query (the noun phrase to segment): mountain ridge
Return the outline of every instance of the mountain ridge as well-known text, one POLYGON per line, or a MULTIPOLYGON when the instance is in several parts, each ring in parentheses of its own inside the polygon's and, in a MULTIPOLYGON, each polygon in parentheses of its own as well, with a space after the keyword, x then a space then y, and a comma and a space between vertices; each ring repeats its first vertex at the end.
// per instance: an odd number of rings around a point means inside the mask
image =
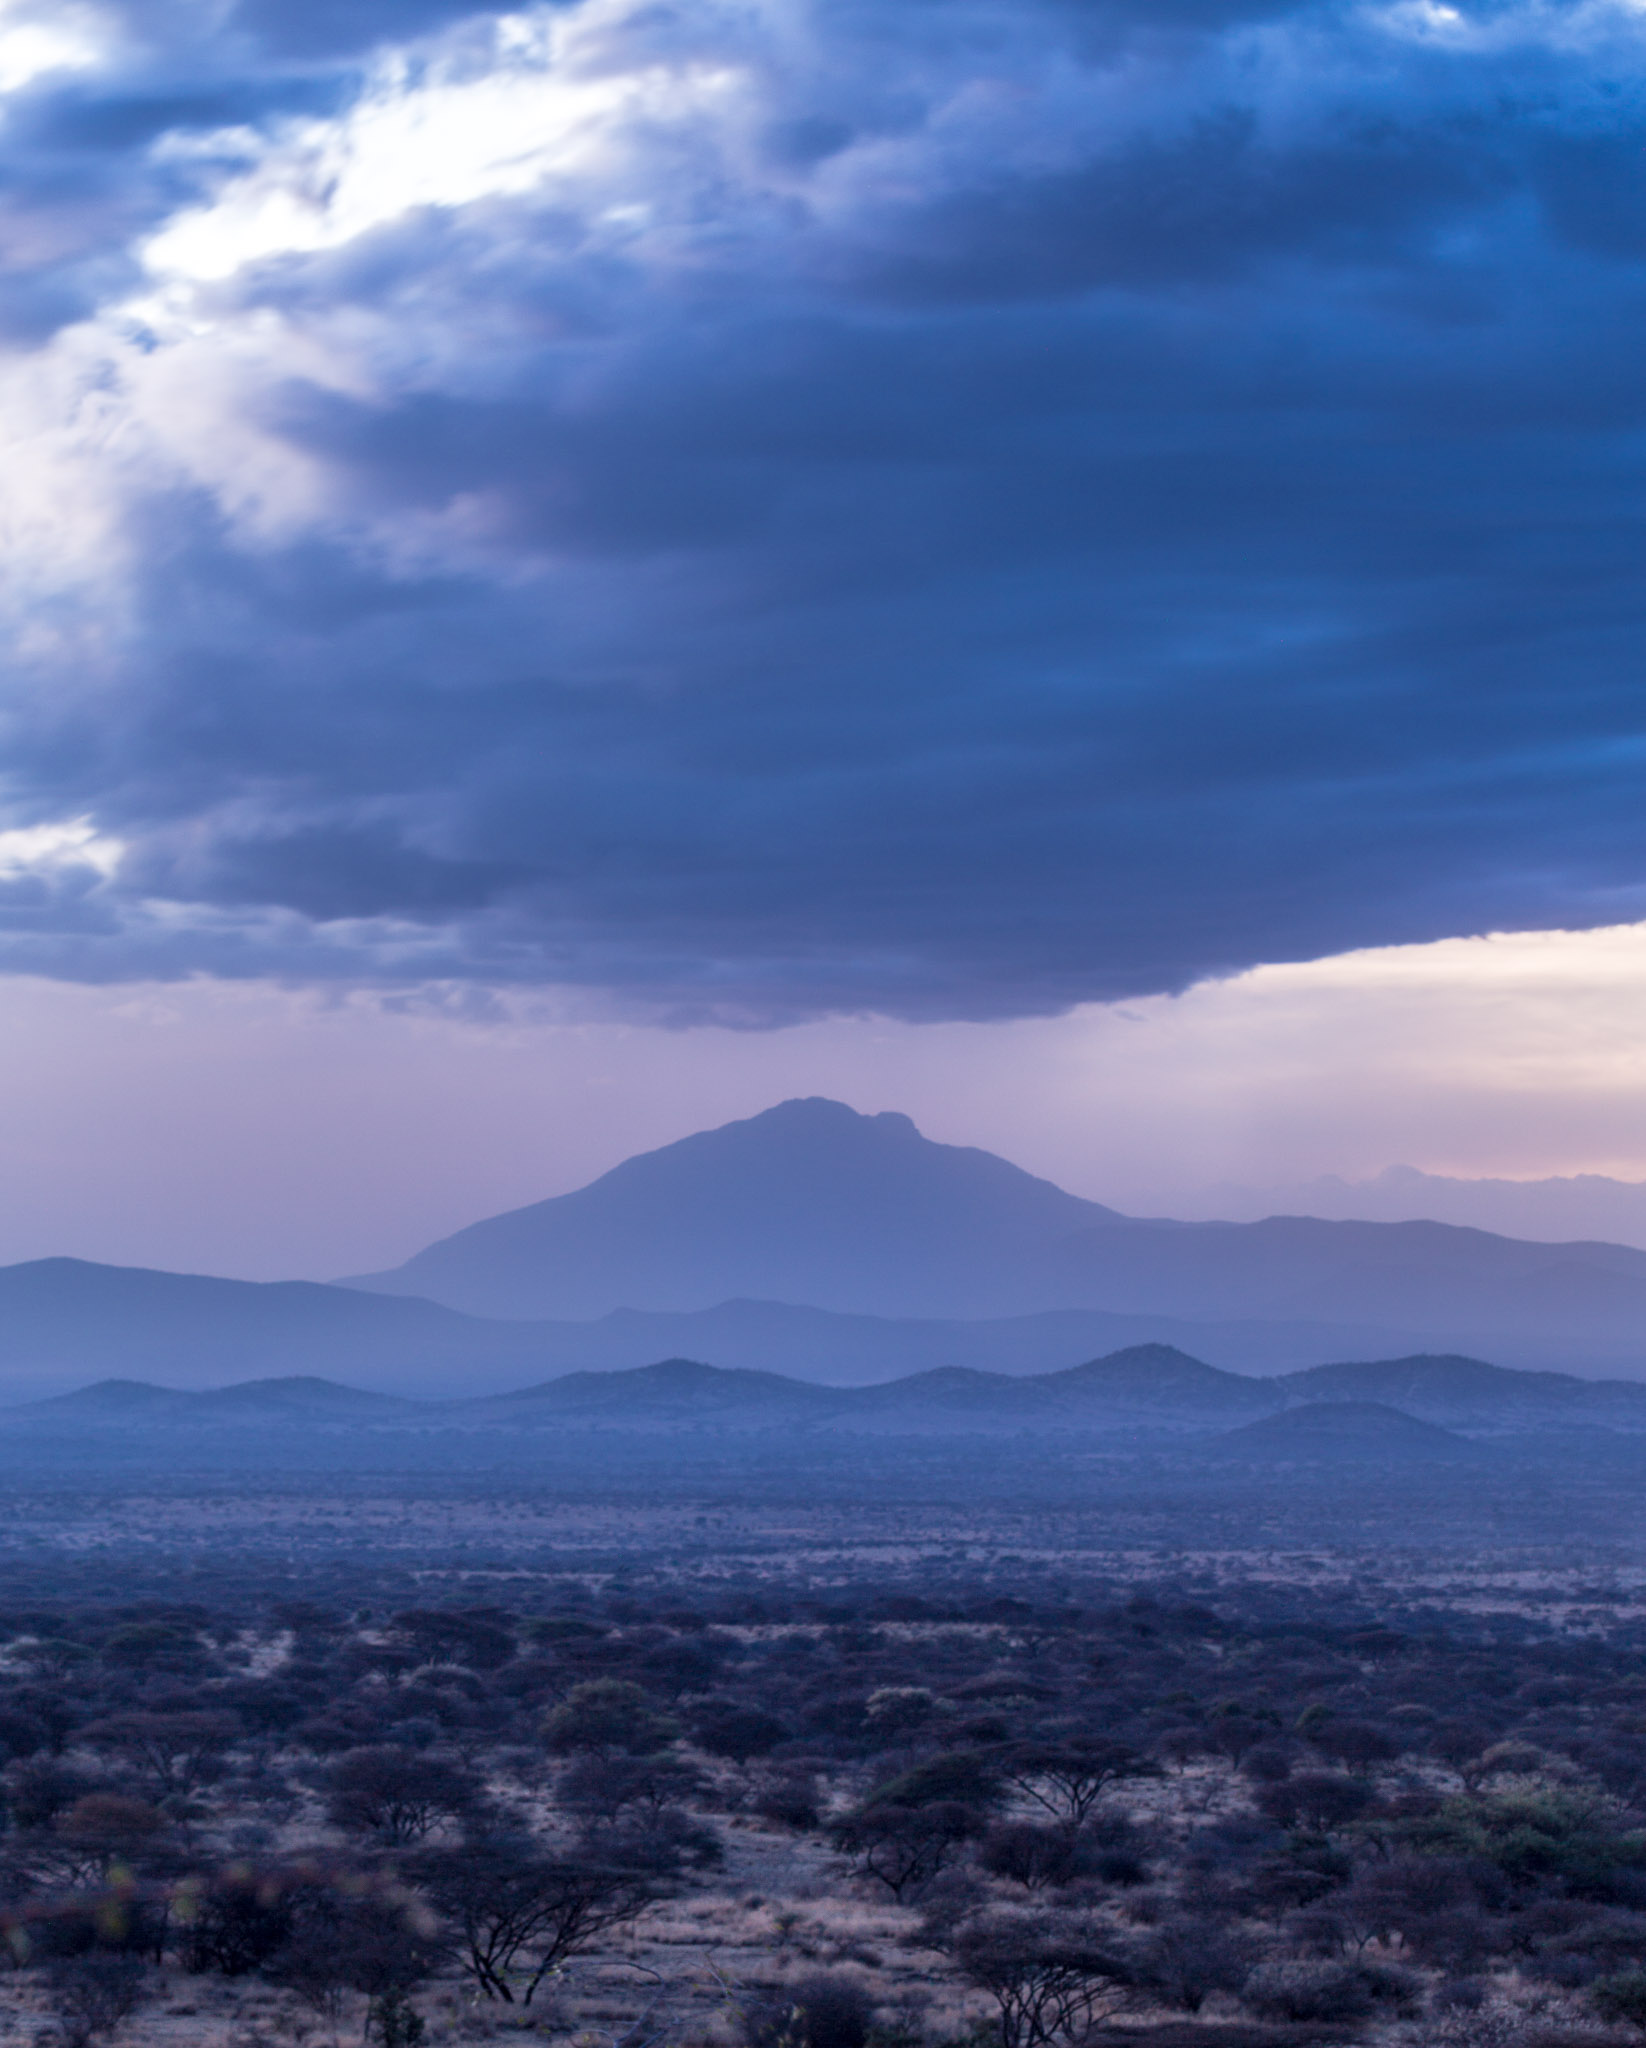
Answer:
POLYGON ((803 1098, 627 1161, 585 1189, 474 1226, 428 1251, 463 1262, 476 1242, 542 1268, 526 1280, 554 1291, 575 1267, 587 1307, 628 1275, 642 1296, 705 1299, 707 1306, 669 1309, 622 1304, 585 1319, 481 1315, 407 1290, 437 1275, 422 1254, 378 1286, 229 1280, 59 1258, 0 1268, 0 1384, 16 1399, 93 1378, 162 1376, 200 1388, 237 1376, 333 1376, 387 1395, 436 1399, 501 1392, 559 1373, 633 1368, 673 1355, 845 1385, 952 1367, 1033 1377, 1152 1341, 1239 1371, 1286 1372, 1334 1358, 1461 1353, 1519 1369, 1576 1368, 1590 1374, 1646 1373, 1646 1251, 1602 1243, 1541 1244, 1424 1220, 1386 1225, 1278 1217, 1251 1224, 1123 1217, 978 1149, 933 1144, 897 1111, 868 1116, 823 1098, 803 1098), (835 1297, 822 1306, 776 1293, 784 1281, 835 1297), (900 1299, 942 1312, 885 1314, 863 1304, 900 1299))
MULTIPOLYGON (((1646 1436, 1646 1385, 1516 1371, 1453 1355, 1339 1363, 1267 1378, 1228 1373, 1166 1346, 1146 1344, 1052 1373, 1015 1376, 946 1368, 863 1387, 831 1387, 770 1372, 730 1370, 678 1357, 611 1373, 576 1372, 502 1394, 446 1401, 401 1400, 299 1376, 190 1392, 124 1380, 108 1381, 6 1411, 13 1424, 59 1423, 121 1428, 219 1428, 286 1423, 307 1428, 522 1430, 584 1426, 654 1430, 680 1427, 881 1429, 897 1426, 968 1431, 1033 1428, 1213 1434, 1318 1411, 1399 1413, 1428 1428, 1478 1438, 1584 1428, 1646 1436)), ((1306 1426, 1287 1423, 1277 1433, 1284 1441, 1306 1426)))
POLYGON ((1306 1180, 1259 1186, 1226 1181, 1176 1194, 1168 1205, 1193 1220, 1253 1221, 1275 1214, 1309 1215, 1334 1220, 1397 1221, 1421 1217, 1536 1241, 1606 1241, 1646 1249, 1646 1183, 1589 1173, 1518 1180, 1497 1176, 1467 1177, 1429 1172, 1398 1163, 1359 1181, 1328 1173, 1306 1180))
POLYGON ((1646 1250, 1585 1239, 1552 1245, 1424 1219, 1382 1224, 1280 1216, 1247 1223, 1130 1217, 1062 1190, 982 1150, 933 1143, 898 1112, 867 1116, 825 1098, 801 1098, 630 1159, 581 1189, 483 1221, 421 1250, 399 1268, 345 1283, 367 1291, 419 1295, 473 1315, 593 1315, 622 1309, 692 1313, 744 1296, 856 1316, 983 1319, 1078 1309, 1197 1322, 1248 1321, 1401 1328, 1429 1347, 1483 1351, 1525 1365, 1575 1361, 1646 1366, 1646 1250))
POLYGON ((157 1372, 199 1386, 219 1385, 230 1368, 277 1378, 312 1372, 348 1376, 384 1393, 436 1399, 510 1389, 526 1379, 577 1370, 627 1370, 668 1355, 708 1355, 729 1368, 774 1366, 824 1382, 863 1382, 947 1363, 1010 1371, 1050 1369, 1135 1342, 1162 1339, 1216 1351, 1230 1363, 1268 1369, 1333 1352, 1413 1349, 1419 1334, 1354 1326, 1236 1322, 1214 1326, 1168 1316, 1131 1317, 1100 1311, 1051 1311, 1027 1317, 978 1320, 873 1318, 745 1300, 679 1316, 623 1309, 591 1322, 512 1323, 476 1318, 410 1297, 382 1297, 322 1283, 225 1280, 58 1258, 0 1268, 0 1385, 15 1399, 49 1396, 71 1383, 157 1372))

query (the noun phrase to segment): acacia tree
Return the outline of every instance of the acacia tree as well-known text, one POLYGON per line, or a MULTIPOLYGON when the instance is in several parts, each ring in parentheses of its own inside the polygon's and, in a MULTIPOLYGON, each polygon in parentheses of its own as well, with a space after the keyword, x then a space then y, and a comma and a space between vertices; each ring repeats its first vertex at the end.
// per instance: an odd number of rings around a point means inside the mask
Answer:
POLYGON ((962 1922, 951 1941, 955 1964, 969 1980, 992 1995, 998 2008, 1002 2048, 1050 2048, 1050 2044, 1078 2042, 1099 2019, 1111 2016, 1124 2005, 1135 1976, 1126 1960, 1101 1942, 1088 1925, 1067 1915, 1011 1915, 1000 1913, 962 1922))
POLYGON ((528 2006, 541 1983, 567 1960, 613 1928, 637 1917, 655 1895, 643 1876, 632 1869, 543 1856, 529 1842, 504 1838, 426 1854, 416 1872, 431 1901, 456 1931, 458 1958, 486 1997, 514 2004, 519 1983, 521 2004, 528 2006))
POLYGON ((961 1846, 981 1833, 982 1818, 976 1810, 951 1800, 917 1807, 889 1802, 873 1802, 835 1824, 834 1835, 839 1847, 856 1858, 859 1874, 877 1878, 900 1903, 906 1894, 930 1881, 958 1852, 961 1846))
POLYGON ((349 1832, 373 1834, 387 1846, 401 1846, 420 1840, 442 1819, 459 1817, 475 1809, 480 1789, 472 1774, 453 1762, 413 1750, 386 1745, 352 1750, 333 1765, 328 1784, 328 1819, 349 1832))
POLYGON ((1158 1767, 1125 1743, 1095 1736, 1059 1741, 1040 1741, 1017 1744, 1005 1753, 999 1767, 1004 1782, 1056 1818, 1080 1825, 1090 1814, 1107 1788, 1119 1781, 1158 1774, 1158 1767))
POLYGON ((108 1716, 81 1729, 76 1738, 82 1745, 121 1756, 148 1777, 157 1797, 189 1794, 218 1773, 222 1756, 240 1734, 240 1724, 234 1715, 218 1711, 128 1712, 108 1716))

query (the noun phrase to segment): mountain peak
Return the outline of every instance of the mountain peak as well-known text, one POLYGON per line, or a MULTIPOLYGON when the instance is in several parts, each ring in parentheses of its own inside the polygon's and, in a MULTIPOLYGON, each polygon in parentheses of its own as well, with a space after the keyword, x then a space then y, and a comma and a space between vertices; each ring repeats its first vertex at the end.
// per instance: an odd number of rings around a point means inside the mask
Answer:
POLYGON ((491 1316, 593 1318, 621 1309, 692 1312, 735 1298, 776 1300, 864 1314, 901 1316, 1011 1313, 1024 1304, 1017 1265, 1078 1233, 1116 1220, 1112 1212, 1072 1195, 986 1151, 934 1142, 900 1111, 865 1114, 828 1097, 801 1097, 626 1160, 583 1189, 489 1219, 430 1247, 397 1270, 351 1282, 372 1291, 415 1294, 491 1316))
MULTIPOLYGON (((765 1110, 737 1122, 747 1125, 764 1125, 779 1120, 858 1125, 869 1124, 899 1128, 918 1135, 917 1127, 909 1116, 899 1111, 862 1112, 834 1098, 814 1095, 787 1098, 765 1110)), ((736 1124, 719 1127, 723 1129, 734 1128, 736 1124)))
MULTIPOLYGON (((590 1322, 622 1311, 695 1315, 731 1302, 764 1302, 855 1317, 963 1321, 1085 1309, 1186 1324, 1310 1325, 1371 1334, 1405 1353, 1471 1351, 1511 1363, 1544 1362, 1552 1349, 1590 1369, 1638 1368, 1646 1322, 1646 1252, 1598 1243, 1540 1245, 1417 1218, 1375 1223, 1303 1215, 1243 1223, 1127 1219, 981 1149, 934 1141, 897 1111, 868 1114, 828 1097, 807 1095, 627 1159, 585 1187, 478 1223, 422 1251, 400 1268, 349 1283, 370 1293, 420 1297, 473 1316, 590 1322)), ((1102 1366, 1109 1381, 1214 1374, 1190 1361, 1156 1357, 1102 1366)))

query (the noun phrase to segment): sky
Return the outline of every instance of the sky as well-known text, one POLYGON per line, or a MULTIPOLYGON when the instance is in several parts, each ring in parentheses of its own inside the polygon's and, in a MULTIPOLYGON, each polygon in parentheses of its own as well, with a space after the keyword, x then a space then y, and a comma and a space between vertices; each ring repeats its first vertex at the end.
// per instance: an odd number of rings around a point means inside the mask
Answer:
MULTIPOLYGON (((866 1113, 901 1108, 933 1139, 986 1147, 1085 1195, 1137 1214, 1233 1214, 1198 1197, 1227 1179, 1275 1185, 1334 1171, 1362 1177, 1400 1160, 1438 1172, 1526 1177, 1596 1170, 1646 1180, 1646 1099, 1639 1086, 1639 1021, 1646 1004, 1646 932, 1635 926, 1589 934, 1450 941, 1259 970, 1177 996, 1079 1007, 1054 1018, 936 1024, 833 1018, 768 1030, 638 1024, 568 1011, 560 1000, 507 992, 480 1016, 465 996, 443 1003, 209 980, 110 988, 20 979, 0 1010, 0 1158, 0 1261, 64 1254, 261 1279, 337 1277, 379 1269, 478 1217, 578 1187, 630 1154, 801 1094, 830 1094, 866 1113)), ((1604 1231, 1562 1223, 1524 1235, 1639 1237, 1639 1215, 1604 1231)))
POLYGON ((0 1258, 60 1250, 250 1272, 348 1269, 783 1093, 833 1092, 1137 1202, 1212 1178, 1378 1170, 1646 1172, 1646 1118, 1627 1023, 1643 982, 1642 333, 1646 308, 1646 7, 1637 0, 690 0, 577 0, 501 13, 438 0, 0 0, 0 1258))

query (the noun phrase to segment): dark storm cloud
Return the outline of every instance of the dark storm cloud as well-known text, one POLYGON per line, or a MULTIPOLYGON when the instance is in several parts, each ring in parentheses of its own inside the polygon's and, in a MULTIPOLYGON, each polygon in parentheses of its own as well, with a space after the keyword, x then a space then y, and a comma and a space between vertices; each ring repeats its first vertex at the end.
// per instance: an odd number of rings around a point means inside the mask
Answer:
POLYGON ((684 80, 668 104, 601 112, 611 147, 566 171, 422 202, 191 277, 187 330, 130 307, 144 236, 243 173, 329 195, 354 159, 312 153, 395 96, 508 71, 488 20, 402 8, 240 8, 209 33, 181 6, 132 15, 132 76, 37 80, 5 144, 22 210, 60 228, 17 291, 39 334, 60 306, 101 304, 111 363, 137 449, 106 485, 124 511, 93 649, 64 620, 94 599, 46 592, 22 616, 2 739, 13 826, 85 817, 126 852, 113 880, 67 856, 0 889, 0 956, 16 967, 94 979, 149 972, 578 982, 688 1014, 779 1018, 839 1007, 982 1017, 1171 987, 1247 964, 1482 930, 1646 916, 1641 592, 1646 18, 1625 7, 1435 9, 933 0, 901 9, 772 3, 760 14, 564 7, 570 42, 542 77, 684 80), (385 88, 377 44, 438 29, 385 88))

